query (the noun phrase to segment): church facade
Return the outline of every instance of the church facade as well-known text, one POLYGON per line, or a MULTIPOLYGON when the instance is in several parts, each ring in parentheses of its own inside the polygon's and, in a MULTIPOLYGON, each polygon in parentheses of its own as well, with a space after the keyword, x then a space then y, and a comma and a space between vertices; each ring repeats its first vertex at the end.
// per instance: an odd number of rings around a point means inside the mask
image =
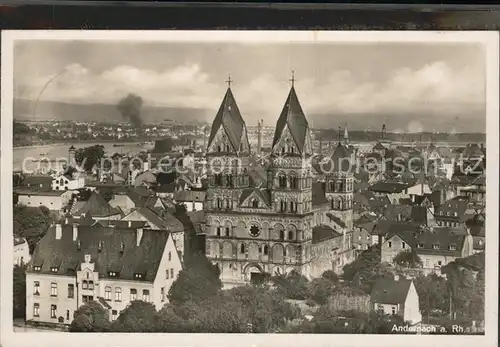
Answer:
POLYGON ((212 125, 207 147, 208 186, 205 207, 206 256, 221 270, 221 280, 225 286, 232 286, 246 283, 266 273, 272 275, 287 274, 293 270, 309 278, 320 276, 323 271, 333 269, 340 272, 345 259, 338 258, 351 253, 352 213, 352 174, 326 173, 320 181, 317 177, 317 167, 312 166, 314 156, 309 125, 292 84, 289 94, 276 125, 271 151, 265 168, 267 184, 257 187, 252 184, 250 172, 255 169, 245 123, 229 86, 212 125))

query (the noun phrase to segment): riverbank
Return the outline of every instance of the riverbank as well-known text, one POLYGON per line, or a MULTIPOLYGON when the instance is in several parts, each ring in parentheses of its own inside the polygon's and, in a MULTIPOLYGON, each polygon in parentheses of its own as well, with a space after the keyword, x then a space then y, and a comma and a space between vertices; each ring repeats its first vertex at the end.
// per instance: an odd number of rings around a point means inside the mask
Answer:
POLYGON ((14 142, 13 147, 14 149, 18 149, 41 148, 45 148, 55 146, 66 146, 86 144, 91 145, 115 143, 115 144, 120 145, 140 144, 152 140, 137 140, 131 141, 109 140, 76 140, 74 141, 47 142, 42 144, 24 145, 16 145, 14 142))

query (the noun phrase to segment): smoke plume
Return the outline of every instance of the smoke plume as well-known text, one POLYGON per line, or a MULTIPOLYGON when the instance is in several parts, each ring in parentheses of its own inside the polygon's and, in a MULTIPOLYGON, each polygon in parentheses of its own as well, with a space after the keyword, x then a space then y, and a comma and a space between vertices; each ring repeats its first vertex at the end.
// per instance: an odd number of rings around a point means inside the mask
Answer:
POLYGON ((139 96, 131 93, 125 97, 120 100, 117 106, 118 110, 122 114, 123 119, 128 120, 132 123, 131 124, 137 128, 141 128, 143 121, 142 123, 141 115, 140 111, 143 103, 143 99, 139 96))

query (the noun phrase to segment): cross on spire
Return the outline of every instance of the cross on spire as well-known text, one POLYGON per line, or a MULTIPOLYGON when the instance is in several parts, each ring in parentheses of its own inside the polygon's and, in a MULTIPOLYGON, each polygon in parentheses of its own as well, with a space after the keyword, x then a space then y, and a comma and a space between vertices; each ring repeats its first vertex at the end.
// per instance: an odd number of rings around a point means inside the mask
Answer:
POLYGON ((294 70, 292 70, 292 76, 290 80, 289 80, 291 83, 292 87, 294 87, 294 83, 296 80, 294 76, 294 70))
POLYGON ((228 88, 232 87, 231 86, 231 83, 235 82, 232 80, 231 79, 230 73, 228 76, 228 80, 226 80, 226 83, 228 83, 228 88))

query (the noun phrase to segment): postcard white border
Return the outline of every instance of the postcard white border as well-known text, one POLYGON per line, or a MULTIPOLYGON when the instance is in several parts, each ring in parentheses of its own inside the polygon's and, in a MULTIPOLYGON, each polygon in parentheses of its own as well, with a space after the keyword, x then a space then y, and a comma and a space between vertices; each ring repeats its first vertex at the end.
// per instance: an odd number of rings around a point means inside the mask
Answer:
POLYGON ((264 346, 402 346, 439 345, 468 346, 493 346, 497 343, 498 297, 498 216, 499 88, 499 32, 476 31, 472 32, 460 31, 310 31, 76 31, 68 30, 62 31, 2 31, 1 98, 1 194, 3 200, 1 207, 1 280, 0 345, 5 346, 32 346, 79 345, 87 347, 92 344, 120 346, 241 346, 259 347, 264 346), (13 224, 12 193, 13 144, 12 140, 13 98, 13 43, 17 40, 89 40, 187 42, 236 42, 248 44, 275 43, 372 43, 376 42, 385 43, 395 42, 410 43, 454 43, 467 42, 484 44, 486 48, 487 104, 487 182, 486 229, 489 233, 486 245, 486 265, 490 272, 486 274, 485 317, 485 336, 453 335, 365 335, 261 334, 88 334, 42 332, 38 333, 13 332, 12 315, 12 233, 13 224))

